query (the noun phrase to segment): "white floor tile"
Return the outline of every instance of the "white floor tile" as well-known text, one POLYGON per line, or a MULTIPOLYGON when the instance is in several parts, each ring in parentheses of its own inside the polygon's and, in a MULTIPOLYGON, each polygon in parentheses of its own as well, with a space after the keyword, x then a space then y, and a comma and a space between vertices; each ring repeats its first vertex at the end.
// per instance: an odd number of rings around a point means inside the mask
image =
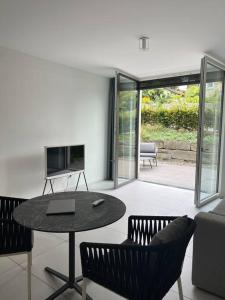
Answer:
POLYGON ((7 257, 2 256, 1 258, 0 256, 0 279, 2 275, 3 277, 5 273, 6 272, 17 267, 17 264, 7 257))
MULTIPOLYGON (((27 275, 25 271, 21 270, 16 276, 12 278, 3 285, 1 285, 0 300, 4 300, 8 299, 12 300, 16 299, 17 300, 22 300, 27 299, 27 275)), ((32 300, 37 300, 44 299, 48 296, 54 292, 55 291, 46 284, 40 280, 33 276, 32 277, 32 300)), ((63 296, 58 298, 59 300, 63 300, 67 299, 63 296)))
MULTIPOLYGON (((183 289, 184 296, 190 299, 195 300, 219 300, 223 298, 221 298, 206 292, 193 286, 192 283, 191 279, 192 269, 192 258, 186 255, 184 262, 183 269, 181 276, 183 289)), ((175 291, 178 291, 177 286, 177 284, 175 284, 172 289, 175 291)))

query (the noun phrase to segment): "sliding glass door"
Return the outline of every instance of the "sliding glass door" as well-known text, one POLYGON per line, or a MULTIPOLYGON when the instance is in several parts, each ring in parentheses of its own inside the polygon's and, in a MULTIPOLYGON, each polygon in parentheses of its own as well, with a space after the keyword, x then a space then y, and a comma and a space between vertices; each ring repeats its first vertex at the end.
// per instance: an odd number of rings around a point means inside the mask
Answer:
POLYGON ((115 116, 115 126, 114 151, 115 155, 114 164, 114 184, 115 188, 122 185, 127 183, 137 178, 138 152, 138 119, 139 111, 138 113, 139 101, 138 82, 134 79, 118 72, 116 80, 116 93, 115 116))
POLYGON ((224 74, 225 66, 222 65, 207 57, 202 58, 201 71, 200 101, 199 118, 199 125, 198 144, 196 177, 195 194, 195 203, 197 207, 199 207, 215 199, 220 196, 220 173, 221 165, 220 163, 221 149, 222 122, 224 91, 224 74))

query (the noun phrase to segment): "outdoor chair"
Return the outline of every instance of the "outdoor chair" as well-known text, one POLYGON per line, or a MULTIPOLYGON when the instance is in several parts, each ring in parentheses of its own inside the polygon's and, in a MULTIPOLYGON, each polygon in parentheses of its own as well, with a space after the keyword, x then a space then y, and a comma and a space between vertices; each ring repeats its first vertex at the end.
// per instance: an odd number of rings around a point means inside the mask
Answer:
POLYGON ((148 216, 130 216, 128 219, 128 233, 127 240, 120 244, 92 243, 83 242, 80 246, 83 278, 82 299, 86 300, 86 289, 87 281, 91 280, 125 298, 135 300, 161 300, 167 293, 177 280, 180 300, 183 300, 182 286, 180 277, 187 246, 192 235, 195 229, 195 222, 191 219, 186 217, 148 216))
POLYGON ((7 256, 21 254, 27 254, 28 261, 27 264, 27 273, 28 295, 28 300, 31 300, 31 276, 32 254, 33 242, 32 231, 20 225, 14 221, 13 217, 13 213, 14 209, 26 200, 17 198, 6 197, 0 196, 0 256, 7 256))
POLYGON ((151 159, 152 160, 154 161, 156 166, 157 166, 157 151, 156 144, 152 142, 148 143, 141 143, 140 146, 140 160, 142 160, 144 166, 144 161, 147 160, 149 161, 150 165, 151 169, 152 167, 151 159))

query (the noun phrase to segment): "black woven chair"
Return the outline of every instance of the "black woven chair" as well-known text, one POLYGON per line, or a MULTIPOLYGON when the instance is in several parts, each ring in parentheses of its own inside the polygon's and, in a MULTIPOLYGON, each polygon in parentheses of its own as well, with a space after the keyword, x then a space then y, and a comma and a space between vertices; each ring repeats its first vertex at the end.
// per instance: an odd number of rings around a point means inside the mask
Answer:
POLYGON ((138 216, 130 216, 128 220, 128 239, 120 245, 114 244, 90 243, 84 242, 80 244, 83 279, 83 287, 82 300, 86 299, 86 290, 87 278, 128 299, 137 300, 161 300, 167 293, 176 281, 178 281, 179 295, 183 300, 183 294, 180 276, 187 246, 195 228, 195 222, 191 219, 187 219, 188 225, 184 235, 176 240, 163 244, 155 245, 149 245, 154 235, 178 217, 138 216))
POLYGON ((0 256, 8 256, 13 255, 22 254, 26 253, 28 258, 27 273, 28 279, 27 284, 28 282, 28 299, 31 300, 31 275, 32 255, 33 239, 31 230, 24 227, 15 222, 13 218, 13 214, 14 208, 20 205, 26 199, 22 199, 7 197, 0 196, 0 256))

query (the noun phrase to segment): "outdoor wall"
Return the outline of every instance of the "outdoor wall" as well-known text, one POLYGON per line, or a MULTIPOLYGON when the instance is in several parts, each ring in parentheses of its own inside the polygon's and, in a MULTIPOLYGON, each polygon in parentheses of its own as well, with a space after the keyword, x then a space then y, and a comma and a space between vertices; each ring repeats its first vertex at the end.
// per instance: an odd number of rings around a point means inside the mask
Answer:
MULTIPOLYGON (((59 145, 86 144, 86 175, 89 183, 96 182, 105 178, 106 168, 107 124, 108 94, 108 79, 85 72, 50 62, 0 47, 0 194, 10 196, 29 197, 40 195, 43 188, 45 171, 44 146, 59 145)), ((56 190, 65 189, 67 181, 63 180, 55 180, 56 190)), ((71 186, 73 178, 68 182, 71 186)))
POLYGON ((196 153, 197 145, 195 144, 183 141, 155 141, 158 151, 158 158, 160 159, 167 160, 171 160, 173 159, 185 161, 194 162, 196 161, 196 153))

